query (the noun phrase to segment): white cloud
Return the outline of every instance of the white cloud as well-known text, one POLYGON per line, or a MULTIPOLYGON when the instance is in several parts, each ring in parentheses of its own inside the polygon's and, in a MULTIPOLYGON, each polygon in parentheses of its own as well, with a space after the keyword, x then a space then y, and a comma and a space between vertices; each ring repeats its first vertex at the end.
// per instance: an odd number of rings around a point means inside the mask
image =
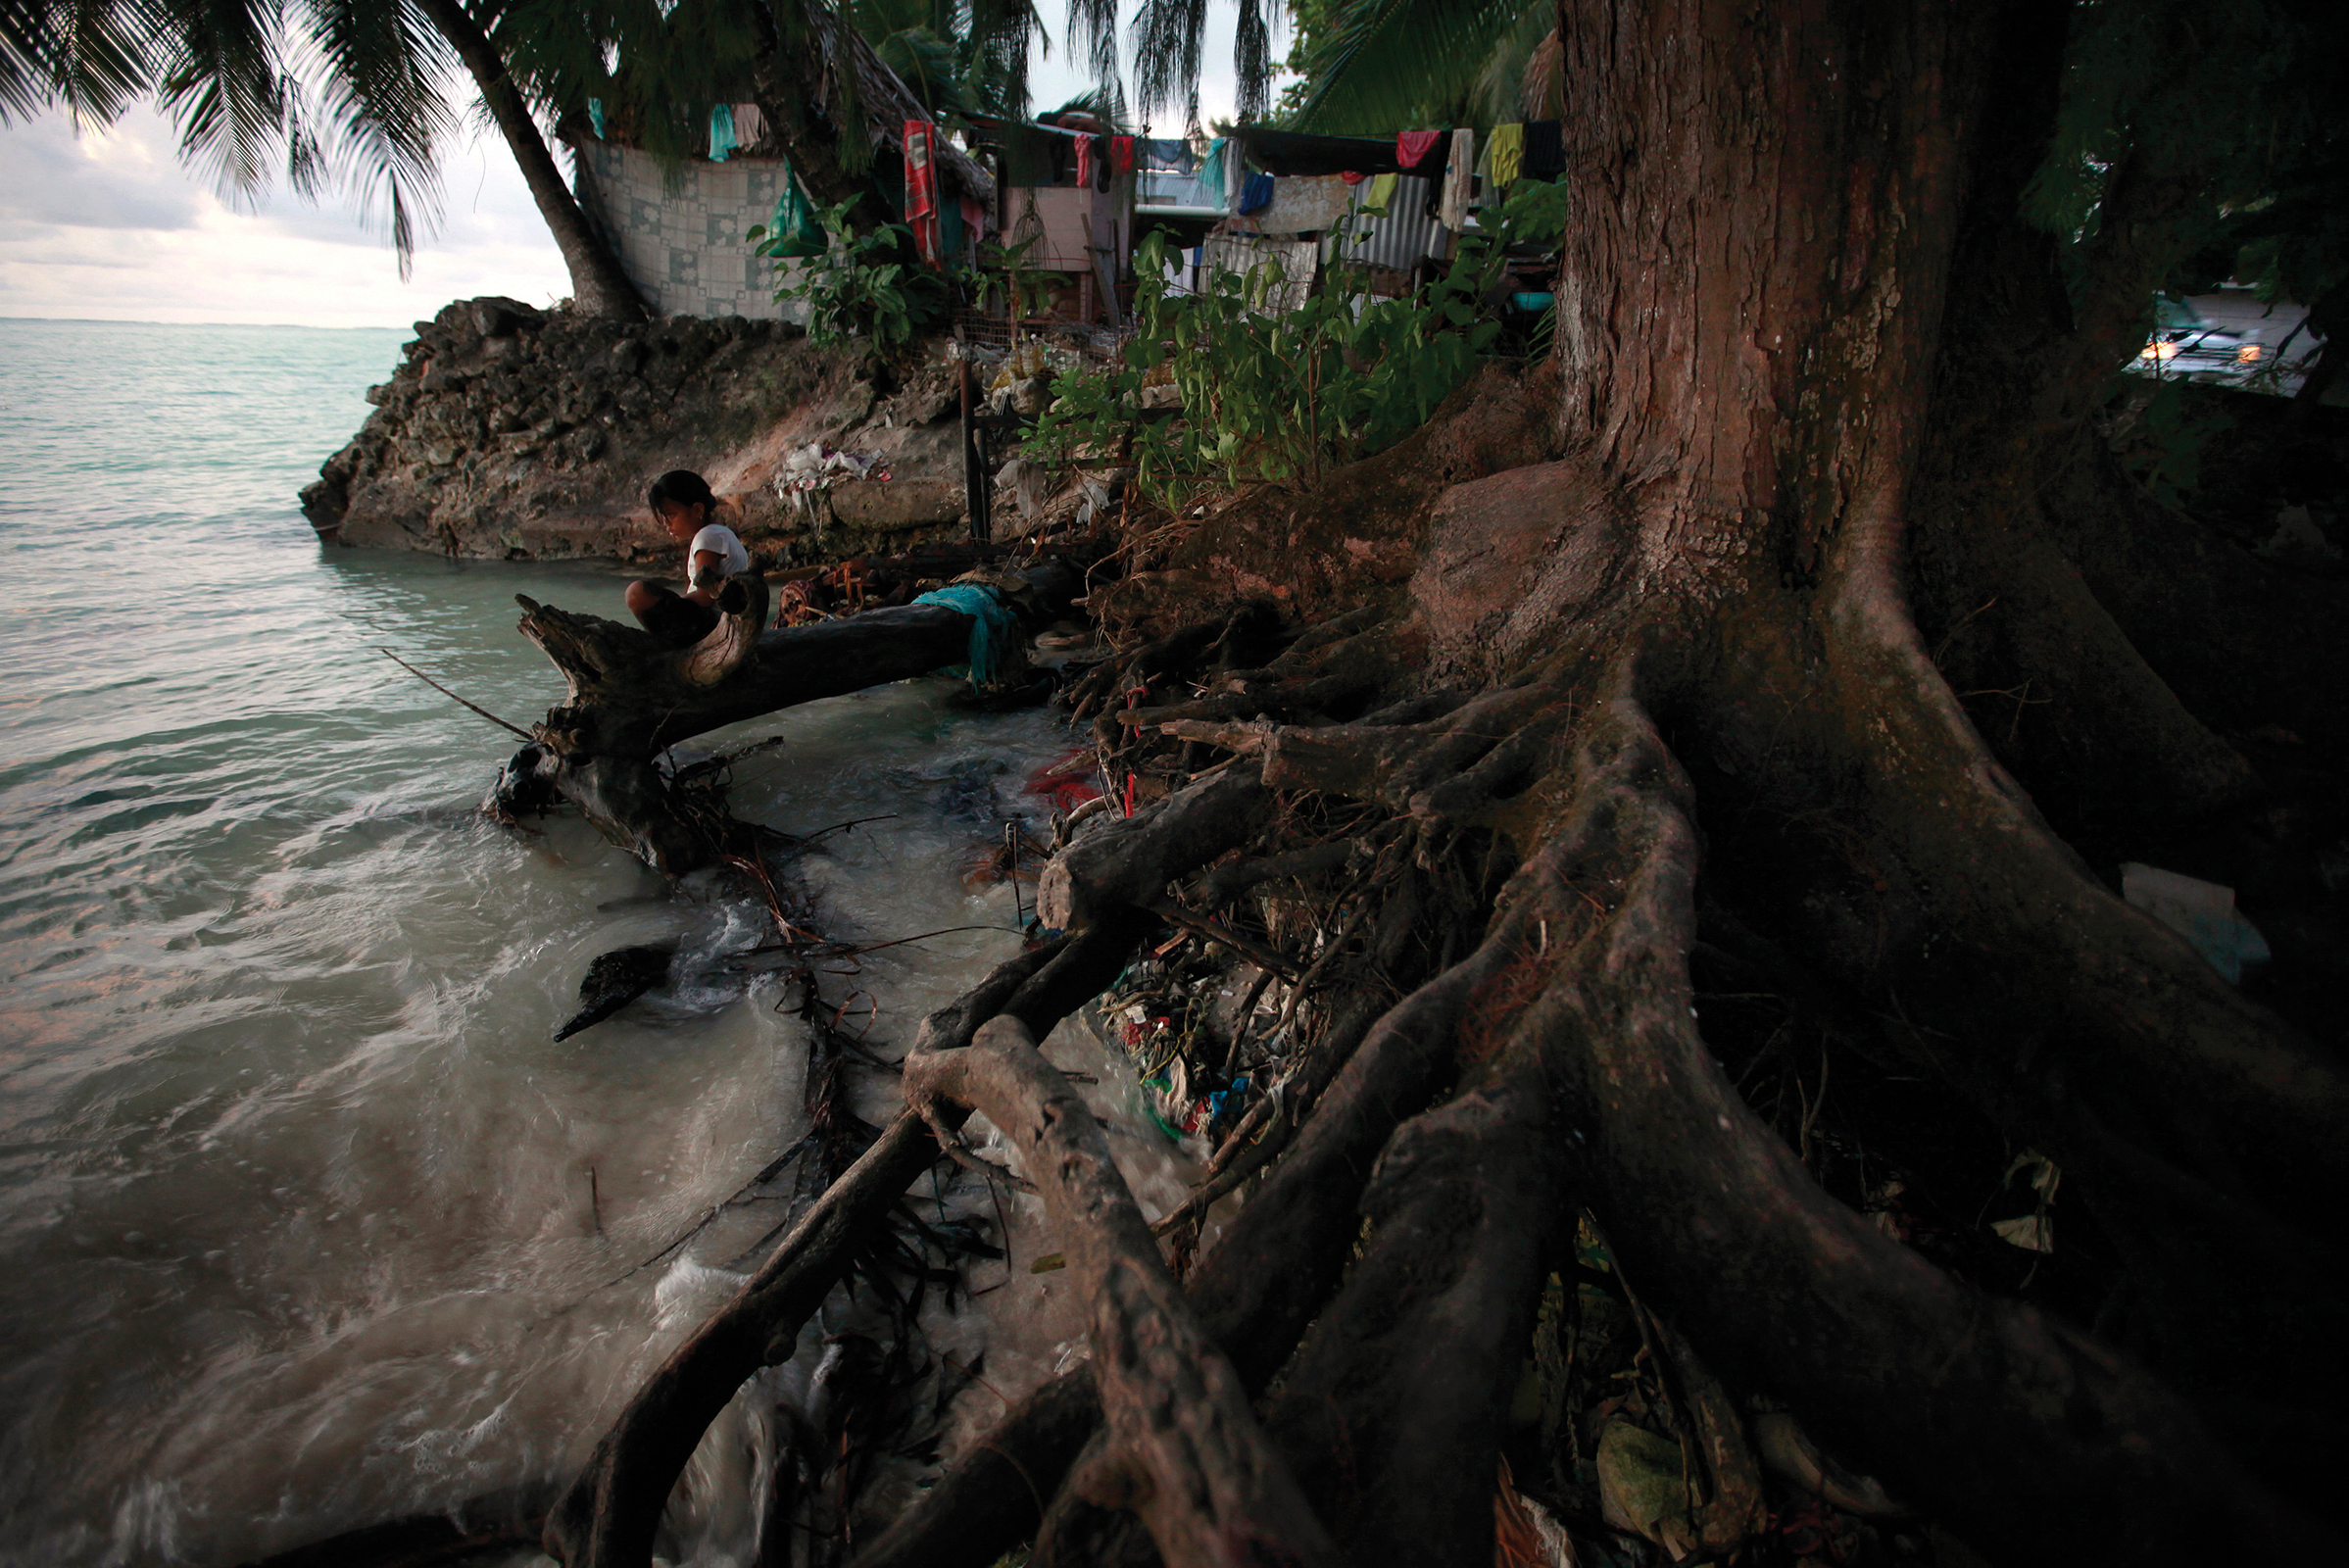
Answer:
MULTIPOLYGON (((430 316, 452 299, 498 293, 543 305, 569 294, 568 276, 503 140, 477 131, 469 115, 443 157, 439 222, 420 231, 412 279, 402 282, 388 239, 335 199, 313 207, 279 187, 251 205, 226 203, 177 159, 175 132, 155 113, 139 108, 106 131, 79 135, 56 115, 0 126, 0 316, 163 321, 400 326, 430 316)), ((1233 114, 1232 8, 1219 3, 1212 11, 1203 49, 1200 114, 1204 122, 1233 114)), ((1056 105, 1091 84, 1069 59, 1063 24, 1052 29, 1064 45, 1033 65, 1032 99, 1040 108, 1056 105)), ((1179 133, 1182 124, 1161 114, 1151 127, 1159 136, 1179 133)))
POLYGON ((399 326, 431 315, 451 299, 502 293, 543 305, 569 293, 567 273, 502 140, 461 132, 443 158, 439 222, 421 233, 412 278, 403 283, 387 236, 336 200, 311 206, 279 187, 251 205, 226 203, 176 159, 176 135, 159 116, 141 108, 108 130, 76 135, 59 116, 0 125, 0 164, 11 172, 0 191, 0 316, 171 321, 399 326))

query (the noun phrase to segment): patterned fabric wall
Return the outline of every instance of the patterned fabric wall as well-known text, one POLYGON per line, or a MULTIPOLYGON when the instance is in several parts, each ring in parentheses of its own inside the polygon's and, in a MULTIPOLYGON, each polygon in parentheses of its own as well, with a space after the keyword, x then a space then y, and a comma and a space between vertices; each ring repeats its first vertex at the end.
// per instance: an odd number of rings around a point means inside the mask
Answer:
POLYGON ((772 297, 778 281, 773 261, 754 255, 744 237, 751 228, 770 221, 787 166, 781 159, 737 156, 723 164, 697 161, 666 167, 651 154, 591 138, 577 143, 577 195, 591 218, 616 238, 624 270, 662 315, 798 319, 805 311, 779 306, 772 297))

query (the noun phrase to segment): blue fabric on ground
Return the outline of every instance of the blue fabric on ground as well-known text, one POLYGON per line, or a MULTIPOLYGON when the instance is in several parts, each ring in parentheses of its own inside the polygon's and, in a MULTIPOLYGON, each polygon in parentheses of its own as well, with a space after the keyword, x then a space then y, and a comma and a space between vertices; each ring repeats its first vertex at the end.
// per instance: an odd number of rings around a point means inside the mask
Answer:
POLYGON ((990 589, 974 584, 955 584, 916 597, 913 604, 936 604, 973 616, 968 653, 969 679, 974 689, 995 680, 1004 648, 1020 633, 1017 618, 990 589))

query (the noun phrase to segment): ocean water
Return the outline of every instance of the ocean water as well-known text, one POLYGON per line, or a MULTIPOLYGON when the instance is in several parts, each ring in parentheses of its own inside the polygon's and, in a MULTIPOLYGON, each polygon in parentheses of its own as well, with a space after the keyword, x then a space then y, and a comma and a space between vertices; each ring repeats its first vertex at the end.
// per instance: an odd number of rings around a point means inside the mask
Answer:
MULTIPOLYGON (((387 646, 490 710, 526 723, 562 695, 559 675, 514 630, 514 594, 617 614, 619 571, 321 548, 293 496, 367 414, 361 391, 394 365, 398 332, 0 320, 0 1563, 227 1562, 568 1470, 634 1384, 736 1281, 716 1244, 637 1269, 796 1139, 807 1042, 779 982, 732 960, 763 937, 759 908, 720 883, 671 890, 572 819, 521 834, 483 822, 473 807, 514 740, 404 673, 376 651, 387 646), (678 940, 678 980, 608 1023, 554 1045, 588 959, 615 945, 678 940)), ((904 1044, 920 1015, 1018 946, 1008 886, 965 887, 960 871, 1023 801, 1019 777, 1071 740, 1046 715, 961 716, 934 678, 807 706, 713 739, 786 738, 738 769, 737 811, 793 832, 888 812, 802 862, 831 933, 876 940, 974 927, 869 956, 832 985, 875 1010, 874 1044, 904 1044)), ((734 1509, 674 1548, 684 1561, 735 1561, 748 1503, 734 1509)))

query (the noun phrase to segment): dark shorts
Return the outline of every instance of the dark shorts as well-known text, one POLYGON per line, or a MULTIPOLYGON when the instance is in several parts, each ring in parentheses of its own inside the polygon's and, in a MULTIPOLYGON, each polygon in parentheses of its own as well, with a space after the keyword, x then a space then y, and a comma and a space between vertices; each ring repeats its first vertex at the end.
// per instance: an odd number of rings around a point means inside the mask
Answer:
POLYGON ((703 605, 663 588, 655 587, 653 591, 657 597, 648 609, 637 615, 641 624, 664 644, 674 648, 689 647, 703 639, 718 622, 720 615, 715 607, 703 605))

